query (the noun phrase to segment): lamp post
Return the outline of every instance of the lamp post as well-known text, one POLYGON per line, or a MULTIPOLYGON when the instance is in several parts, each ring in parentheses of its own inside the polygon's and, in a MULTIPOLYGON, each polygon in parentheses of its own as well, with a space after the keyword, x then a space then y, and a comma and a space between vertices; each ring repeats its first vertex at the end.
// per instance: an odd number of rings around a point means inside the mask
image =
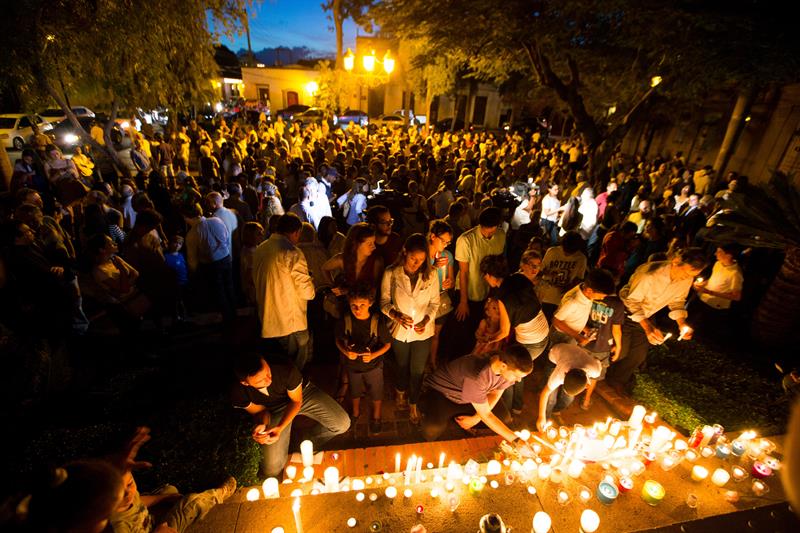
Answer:
POLYGON ((343 57, 343 66, 345 70, 349 74, 357 77, 359 83, 358 108, 361 111, 362 89, 362 81, 383 83, 387 82, 396 65, 395 61, 388 49, 381 60, 377 58, 373 49, 369 54, 363 55, 361 59, 361 69, 356 70, 356 56, 349 47, 343 57), (379 64, 382 68, 382 73, 375 68, 379 64))

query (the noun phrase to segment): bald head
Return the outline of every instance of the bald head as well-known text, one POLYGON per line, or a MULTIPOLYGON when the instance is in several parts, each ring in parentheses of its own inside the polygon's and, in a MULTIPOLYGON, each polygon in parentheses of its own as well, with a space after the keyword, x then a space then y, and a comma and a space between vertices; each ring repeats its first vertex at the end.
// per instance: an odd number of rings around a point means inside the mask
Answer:
POLYGON ((217 209, 223 206, 223 198, 221 194, 217 192, 212 192, 206 195, 206 199, 207 205, 212 209, 217 209))

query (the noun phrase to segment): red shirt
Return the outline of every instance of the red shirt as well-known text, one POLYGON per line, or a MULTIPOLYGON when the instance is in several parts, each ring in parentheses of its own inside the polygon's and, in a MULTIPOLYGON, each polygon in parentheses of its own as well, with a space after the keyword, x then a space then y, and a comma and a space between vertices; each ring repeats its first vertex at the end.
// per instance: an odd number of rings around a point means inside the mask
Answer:
POLYGON ((630 243, 625 238, 622 232, 614 230, 607 233, 604 237, 597 265, 598 267, 607 269, 613 273, 618 279, 624 272, 624 266, 630 252, 630 243))

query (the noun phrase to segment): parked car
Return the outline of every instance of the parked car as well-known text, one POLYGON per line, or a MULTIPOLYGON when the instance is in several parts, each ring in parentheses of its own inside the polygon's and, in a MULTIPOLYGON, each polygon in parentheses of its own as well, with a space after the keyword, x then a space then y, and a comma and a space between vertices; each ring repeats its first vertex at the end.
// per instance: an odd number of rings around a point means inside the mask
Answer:
MULTIPOLYGON (((441 132, 450 131, 453 120, 453 118, 451 117, 440 120, 435 123, 435 131, 441 132)), ((459 118, 460 119, 456 119, 455 124, 454 130, 456 131, 463 130, 465 126, 464 120, 459 118)))
MULTIPOLYGON (((66 115, 61 108, 49 108, 39 113, 39 116, 54 124, 66 119, 66 115)), ((71 108, 72 112, 78 117, 94 117, 95 113, 90 109, 84 106, 76 106, 71 108)))
POLYGON ((302 127, 312 123, 320 124, 326 120, 326 114, 323 109, 316 107, 311 107, 302 112, 294 114, 292 122, 297 123, 302 127))
POLYGON ((378 128, 386 127, 388 129, 392 129, 404 126, 404 119, 401 115, 393 114, 389 114, 385 115, 382 115, 370 123, 374 125, 378 128))
POLYGON ((304 112, 310 108, 310 106, 303 105, 299 104, 295 104, 287 107, 287 108, 279 110, 275 115, 276 117, 280 116, 284 122, 291 122, 296 114, 304 112))
POLYGON ((350 123, 355 123, 360 126, 364 127, 369 124, 368 114, 360 110, 349 110, 349 109, 334 117, 334 124, 339 126, 345 129, 350 123))
MULTIPOLYGON (((410 119, 410 123, 413 125, 420 126, 426 123, 426 115, 416 115, 412 109, 409 113, 410 119)), ((396 110, 391 114, 400 116, 405 118, 405 110, 396 110)))
POLYGON ((33 131, 32 127, 35 123, 43 133, 47 132, 53 129, 53 125, 36 114, 4 114, 0 116, 0 140, 6 148, 12 148, 16 150, 22 150, 26 144, 30 141, 33 135, 33 131))
MULTIPOLYGON (((75 147, 83 144, 79 130, 68 120, 64 120, 56 125, 51 132, 55 138, 55 144, 63 151, 68 153, 73 152, 75 147)), ((89 134, 93 123, 96 119, 99 125, 103 128, 105 123, 93 117, 80 117, 78 120, 84 130, 89 134)), ((111 134, 111 140, 116 144, 121 144, 123 137, 123 132, 119 125, 115 124, 112 129, 111 134)))

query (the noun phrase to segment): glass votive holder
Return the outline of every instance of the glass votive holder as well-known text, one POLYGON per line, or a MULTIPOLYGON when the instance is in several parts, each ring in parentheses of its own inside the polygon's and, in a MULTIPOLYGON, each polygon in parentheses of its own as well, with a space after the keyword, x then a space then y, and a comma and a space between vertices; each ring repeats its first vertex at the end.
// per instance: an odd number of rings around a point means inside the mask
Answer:
POLYGON ((550 481, 554 483, 559 484, 563 481, 564 477, 564 469, 560 467, 555 467, 557 468, 553 468, 550 474, 550 481))
POLYGON ((763 459, 763 463, 767 465, 770 469, 774 471, 778 471, 781 466, 781 462, 776 458, 772 456, 768 456, 763 459))
POLYGON ((747 447, 745 442, 740 440, 734 440, 731 444, 731 453, 737 457, 741 457, 745 452, 747 447))
POLYGON ((761 479, 766 478, 772 475, 772 470, 769 466, 764 463, 760 461, 755 461, 752 467, 751 474, 754 478, 761 479))
POLYGON ((668 471, 672 469, 679 464, 682 459, 681 455, 673 450, 661 457, 660 466, 664 471, 668 471))
POLYGON ((578 490, 578 499, 584 504, 589 502, 592 498, 592 494, 589 488, 585 486, 581 486, 578 490))
POLYGON ((769 492, 769 486, 764 482, 757 479, 753 481, 751 487, 752 491, 755 496, 762 496, 769 492))
POLYGON ((567 491, 562 489, 557 492, 556 497, 558 503, 563 506, 567 505, 571 500, 571 495, 567 491))
POLYGON ((694 494, 689 494, 687 497, 686 501, 686 505, 690 508, 694 509, 697 507, 698 503, 698 497, 694 494))
POLYGON ((698 459, 698 455, 696 451, 692 449, 687 449, 684 455, 684 456, 686 460, 690 462, 694 462, 698 459))
POLYGON ((642 474, 646 470, 645 464, 641 461, 636 460, 630 463, 630 473, 635 476, 642 474))
POLYGON ((760 439, 760 444, 761 452, 766 455, 771 454, 775 450, 776 446, 773 442, 767 439, 760 439))
POLYGON ((729 456, 731 451, 729 446, 725 444, 717 444, 715 453, 717 458, 722 459, 727 459, 729 456))
POLYGON ((706 446, 702 448, 701 452, 701 456, 704 458, 709 458, 715 455, 715 451, 712 447, 708 446, 706 446))
POLYGON ((724 497, 727 502, 731 503, 735 503, 739 501, 740 497, 739 492, 735 490, 726 490, 724 493, 724 497))
POLYGON ((734 466, 731 470, 732 477, 734 480, 734 482, 740 482, 747 478, 748 474, 746 470, 740 466, 734 466))

